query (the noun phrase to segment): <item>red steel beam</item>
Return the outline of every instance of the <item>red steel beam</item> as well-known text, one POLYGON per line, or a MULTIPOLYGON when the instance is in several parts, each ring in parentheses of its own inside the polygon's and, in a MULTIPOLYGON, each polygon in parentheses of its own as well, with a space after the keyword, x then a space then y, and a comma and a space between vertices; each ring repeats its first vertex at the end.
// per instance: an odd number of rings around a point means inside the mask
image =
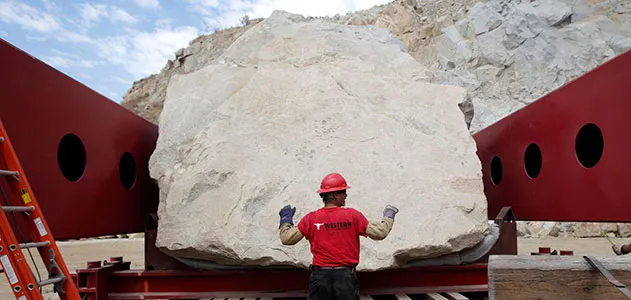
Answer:
MULTIPOLYGON (((245 270, 241 271, 231 270, 203 271, 118 271, 110 273, 107 282, 108 299, 181 299, 223 297, 305 297, 308 286, 309 271, 292 269, 290 270, 245 270)), ((486 263, 462 266, 423 267, 359 273, 361 293, 369 295, 386 295, 403 293, 410 294, 434 292, 484 292, 488 290, 486 263)))
MULTIPOLYGON (((478 146, 478 155, 482 163, 484 185, 489 207, 488 212, 490 219, 504 206, 511 206, 517 220, 562 221, 624 222, 631 221, 631 190, 628 185, 631 172, 631 140, 627 123, 631 114, 631 51, 619 56, 474 135, 478 146), (525 162, 526 149, 532 143, 539 147, 541 155, 540 171, 531 174, 533 178, 527 174, 525 162), (590 123, 595 124, 602 135, 602 152, 598 152, 598 130, 592 130, 583 144, 579 138, 579 154, 577 154, 577 136, 582 127, 590 123), (491 163, 495 156, 501 161, 501 180, 497 184, 492 181, 491 174, 499 175, 498 169, 492 170, 491 163), (582 165, 579 158, 591 155, 597 163, 582 165)), ((535 158, 530 166, 537 167, 535 158)))
POLYGON ((78 82, 0 39, 0 56, 3 60, 0 70, 0 90, 2 94, 0 104, 0 117, 10 136, 18 156, 52 231, 58 239, 80 238, 121 233, 143 232, 148 213, 156 209, 158 197, 158 188, 148 175, 148 162, 156 142, 158 131, 157 127, 78 82), (135 167, 136 181, 129 190, 123 185, 119 175, 119 165, 125 152, 132 154, 133 161, 123 165, 135 167), (78 140, 85 150, 85 164, 82 172, 70 174, 71 181, 62 174, 60 165, 81 172, 82 155, 72 151, 78 140), (75 134, 80 140, 69 139, 66 148, 59 151, 62 138, 68 134, 75 134), (62 162, 58 163, 60 151, 62 162))

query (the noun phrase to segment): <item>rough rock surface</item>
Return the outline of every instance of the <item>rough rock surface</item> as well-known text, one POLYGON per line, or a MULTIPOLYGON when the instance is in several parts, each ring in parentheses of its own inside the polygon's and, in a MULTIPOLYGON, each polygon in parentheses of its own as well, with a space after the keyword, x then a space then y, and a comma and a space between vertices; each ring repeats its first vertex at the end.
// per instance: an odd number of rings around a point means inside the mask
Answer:
POLYGON ((443 29, 435 44, 435 56, 427 55, 419 60, 433 68, 436 82, 459 85, 467 88, 475 111, 471 127, 472 132, 480 130, 598 66, 617 55, 630 49, 627 36, 631 33, 631 23, 614 12, 625 6, 624 1, 601 1, 598 7, 587 5, 598 1, 565 0, 509 1, 495 0, 480 2, 471 7, 466 17, 443 29))
POLYGON ((315 192, 322 177, 331 171, 341 172, 351 183, 347 205, 363 211, 369 219, 380 220, 386 203, 401 208, 391 235, 384 241, 363 240, 361 270, 374 270, 393 267, 408 260, 440 256, 477 245, 488 231, 485 200, 475 144, 462 118, 458 105, 464 98, 464 88, 425 83, 424 68, 406 53, 400 42, 384 29, 341 25, 320 20, 312 20, 276 11, 272 16, 245 32, 211 65, 190 74, 173 76, 169 85, 163 111, 160 117, 160 138, 150 163, 151 175, 159 181, 161 192, 157 246, 177 256, 206 259, 228 264, 276 265, 283 264, 307 267, 311 259, 308 243, 304 240, 296 246, 281 246, 278 237, 278 210, 285 204, 297 206, 296 221, 310 211, 322 206, 321 200, 315 192))

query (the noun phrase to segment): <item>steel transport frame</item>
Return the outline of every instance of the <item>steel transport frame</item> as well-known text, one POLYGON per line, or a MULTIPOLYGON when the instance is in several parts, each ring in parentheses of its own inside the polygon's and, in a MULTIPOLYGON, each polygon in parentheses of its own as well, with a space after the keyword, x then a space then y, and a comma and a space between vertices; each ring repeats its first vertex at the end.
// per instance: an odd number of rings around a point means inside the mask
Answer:
MULTIPOLYGON (((129 270, 130 264, 119 257, 97 262, 88 262, 86 268, 77 270, 73 279, 87 299, 189 299, 238 296, 279 297, 301 297, 306 295, 308 272, 300 269, 282 270, 251 269, 206 271, 191 269, 162 253, 154 245, 157 222, 158 187, 148 174, 148 161, 157 141, 158 127, 4 41, 0 39, 0 57, 6 58, 0 73, 0 117, 12 138, 15 148, 54 233, 61 240, 145 231, 145 269, 129 270), (127 171, 134 175, 132 184, 120 184, 127 171), (122 158, 126 155, 133 158, 131 165, 122 158), (67 163, 68 156, 81 159, 67 163)), ((625 181, 631 171, 631 141, 624 126, 631 111, 630 93, 631 55, 628 51, 474 135, 482 168, 489 218, 502 226, 500 238, 489 254, 517 254, 515 220, 628 222, 631 215, 630 192, 625 181), (576 142, 586 124, 591 124, 588 142, 576 142), (584 166, 584 155, 591 157, 593 165, 584 166)), ((471 265, 408 268, 375 272, 359 273, 363 293, 374 295, 405 293, 486 291, 488 287, 486 262, 489 255, 471 265)))

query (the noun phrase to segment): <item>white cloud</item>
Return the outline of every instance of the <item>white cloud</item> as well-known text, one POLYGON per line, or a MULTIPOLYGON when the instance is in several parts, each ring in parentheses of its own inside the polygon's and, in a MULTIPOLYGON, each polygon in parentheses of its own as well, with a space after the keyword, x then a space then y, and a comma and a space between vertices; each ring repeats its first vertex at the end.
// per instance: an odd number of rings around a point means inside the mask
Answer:
POLYGON ((170 27, 173 22, 173 20, 169 18, 162 18, 164 19, 159 19, 155 20, 155 26, 159 28, 170 27))
POLYGON ((158 0, 135 0, 136 4, 139 6, 149 8, 158 8, 160 5, 158 0))
POLYGON ((48 12, 56 13, 57 14, 61 13, 61 10, 57 3, 53 3, 49 0, 42 0, 42 2, 45 8, 48 12))
POLYGON ((124 84, 127 85, 134 81, 132 80, 134 79, 126 79, 119 76, 109 76, 111 77, 102 78, 102 81, 108 83, 124 84))
POLYGON ((92 42, 92 38, 84 34, 82 34, 75 32, 63 30, 56 35, 57 40, 64 42, 80 42, 87 43, 92 42))
POLYGON ((107 16, 107 6, 102 4, 94 4, 85 3, 81 5, 80 14, 84 21, 88 24, 94 21, 98 21, 102 17, 107 16))
POLYGON ((34 30, 40 32, 49 32, 54 31, 60 28, 60 25, 55 17, 45 12, 41 11, 26 4, 13 2, 0 2, 0 20, 6 23, 19 25, 26 30, 34 30))
POLYGON ((119 22, 131 24, 136 23, 138 20, 123 9, 116 6, 110 6, 103 4, 97 4, 83 3, 80 8, 80 14, 87 27, 91 26, 92 22, 99 22, 103 18, 111 21, 114 23, 119 22))
POLYGON ((0 36, 6 37, 9 36, 8 32, 0 30, 0 36))
POLYGON ((26 40, 33 41, 44 42, 48 40, 47 38, 42 36, 37 36, 27 35, 25 36, 26 40))
POLYGON ((115 21, 119 21, 125 23, 136 23, 137 19, 129 14, 128 12, 121 8, 112 6, 110 9, 109 17, 113 19, 115 21))
POLYGON ((180 48, 186 47, 191 40, 198 36, 197 29, 187 26, 173 29, 167 28, 158 28, 151 32, 135 32, 128 35, 109 37, 103 39, 97 42, 100 48, 99 56, 112 63, 122 67, 135 78, 144 77, 159 72, 164 66, 167 60, 173 58, 175 51, 180 48))
POLYGON ((55 49, 50 50, 51 55, 45 56, 41 59, 47 63, 56 68, 74 67, 87 68, 92 68, 102 63, 98 61, 87 60, 80 57, 80 56, 55 49))
POLYGON ((85 72, 76 72, 77 76, 85 80, 93 79, 93 76, 85 72))
POLYGON ((69 65, 67 60, 59 56, 48 56, 42 58, 46 63, 56 68, 66 67, 69 65))

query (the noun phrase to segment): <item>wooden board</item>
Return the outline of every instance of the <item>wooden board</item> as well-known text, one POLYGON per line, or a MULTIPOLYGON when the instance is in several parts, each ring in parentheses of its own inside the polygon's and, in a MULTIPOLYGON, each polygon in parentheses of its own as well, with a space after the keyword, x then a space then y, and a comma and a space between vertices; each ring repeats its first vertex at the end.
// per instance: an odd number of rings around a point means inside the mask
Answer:
MULTIPOLYGON (((608 300, 629 299, 623 294, 595 269, 581 256, 525 256, 503 255, 492 255, 489 259, 488 267, 489 285, 489 300, 504 300, 537 299, 541 300, 552 299, 597 300, 604 299, 608 300)), ((596 257, 607 270, 619 281, 627 286, 631 286, 631 256, 596 257)))

